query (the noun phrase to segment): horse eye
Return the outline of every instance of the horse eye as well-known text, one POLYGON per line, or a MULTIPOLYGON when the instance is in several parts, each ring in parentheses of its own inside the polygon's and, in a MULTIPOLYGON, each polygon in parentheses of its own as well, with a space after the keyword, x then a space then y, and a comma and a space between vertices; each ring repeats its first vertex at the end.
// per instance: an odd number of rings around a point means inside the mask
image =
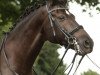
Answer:
POLYGON ((62 16, 58 17, 60 19, 58 20, 64 21, 66 18, 66 16, 62 16))

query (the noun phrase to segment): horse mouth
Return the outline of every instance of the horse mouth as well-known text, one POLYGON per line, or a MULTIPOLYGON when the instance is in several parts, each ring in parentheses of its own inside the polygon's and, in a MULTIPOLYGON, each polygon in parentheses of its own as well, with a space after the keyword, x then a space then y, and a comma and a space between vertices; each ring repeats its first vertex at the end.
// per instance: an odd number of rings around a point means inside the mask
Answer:
POLYGON ((91 52, 89 51, 90 52, 85 52, 82 50, 76 53, 81 56, 82 56, 86 55, 92 52, 92 49, 91 52))
POLYGON ((76 48, 73 49, 77 52, 78 55, 83 56, 92 52, 93 48, 88 45, 84 46, 85 45, 81 46, 80 43, 78 49, 74 49, 76 48))
POLYGON ((84 40, 86 41, 82 40, 84 41, 73 43, 74 44, 70 45, 70 48, 74 50, 77 54, 81 56, 91 53, 93 50, 93 43, 88 40, 84 40))

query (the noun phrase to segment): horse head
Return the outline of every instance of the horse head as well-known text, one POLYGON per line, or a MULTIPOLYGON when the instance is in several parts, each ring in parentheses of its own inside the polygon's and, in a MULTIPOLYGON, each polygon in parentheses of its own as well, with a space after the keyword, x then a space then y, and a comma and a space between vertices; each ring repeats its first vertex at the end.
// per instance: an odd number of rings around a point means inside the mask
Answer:
POLYGON ((68 46, 68 45, 70 41, 70 47, 68 47, 75 50, 75 40, 76 42, 79 46, 79 50, 81 50, 77 53, 80 55, 85 55, 91 52, 92 52, 93 48, 93 41, 86 31, 85 31, 83 27, 76 22, 75 17, 72 13, 70 13, 68 9, 67 10, 65 6, 66 2, 65 0, 57 0, 55 1, 49 0, 49 2, 47 2, 46 8, 47 14, 46 18, 44 22, 44 32, 45 38, 51 42, 56 43, 58 43, 65 46, 65 47, 68 46))

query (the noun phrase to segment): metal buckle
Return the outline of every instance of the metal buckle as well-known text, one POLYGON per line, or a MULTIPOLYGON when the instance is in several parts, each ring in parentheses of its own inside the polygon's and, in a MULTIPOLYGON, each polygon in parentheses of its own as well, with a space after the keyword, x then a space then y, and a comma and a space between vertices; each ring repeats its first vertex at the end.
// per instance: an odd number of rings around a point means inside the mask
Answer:
POLYGON ((77 41, 75 39, 74 42, 74 48, 78 54, 79 53, 81 52, 80 47, 77 41))
POLYGON ((76 38, 74 37, 69 37, 68 39, 68 43, 72 45, 76 43, 75 42, 76 38))

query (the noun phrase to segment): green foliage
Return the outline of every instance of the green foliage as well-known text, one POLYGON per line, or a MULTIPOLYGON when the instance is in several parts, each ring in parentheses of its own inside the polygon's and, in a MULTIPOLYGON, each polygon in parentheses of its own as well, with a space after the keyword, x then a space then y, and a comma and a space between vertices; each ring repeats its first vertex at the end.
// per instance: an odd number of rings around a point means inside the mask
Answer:
POLYGON ((85 5, 87 2, 89 6, 95 6, 99 4, 99 0, 75 0, 76 2, 82 5, 85 5))
MULTIPOLYGON (((38 58, 35 64, 35 68, 38 74, 45 75, 51 75, 51 71, 52 73, 60 60, 58 57, 59 57, 59 55, 57 51, 57 50, 59 47, 59 45, 56 45, 52 43, 48 42, 46 42, 43 47, 41 53, 40 53, 38 58)), ((64 74, 65 66, 63 63, 64 62, 62 62, 55 74, 56 75, 66 75, 64 74)))
POLYGON ((38 4, 38 3, 42 3, 45 1, 41 0, 0 0, 0 38, 2 36, 2 32, 6 30, 6 31, 9 29, 6 29, 10 27, 8 26, 12 26, 15 21, 16 23, 17 18, 22 14, 27 6, 29 6, 33 5, 34 6, 38 4))
POLYGON ((91 70, 88 70, 88 71, 81 74, 81 75, 100 75, 100 74, 98 74, 98 73, 91 70))
POLYGON ((13 0, 0 0, 0 13, 1 17, 0 18, 2 21, 1 23, 0 21, 0 25, 6 25, 8 23, 6 22, 13 21, 18 17, 19 11, 19 6, 17 6, 16 2, 13 0))

